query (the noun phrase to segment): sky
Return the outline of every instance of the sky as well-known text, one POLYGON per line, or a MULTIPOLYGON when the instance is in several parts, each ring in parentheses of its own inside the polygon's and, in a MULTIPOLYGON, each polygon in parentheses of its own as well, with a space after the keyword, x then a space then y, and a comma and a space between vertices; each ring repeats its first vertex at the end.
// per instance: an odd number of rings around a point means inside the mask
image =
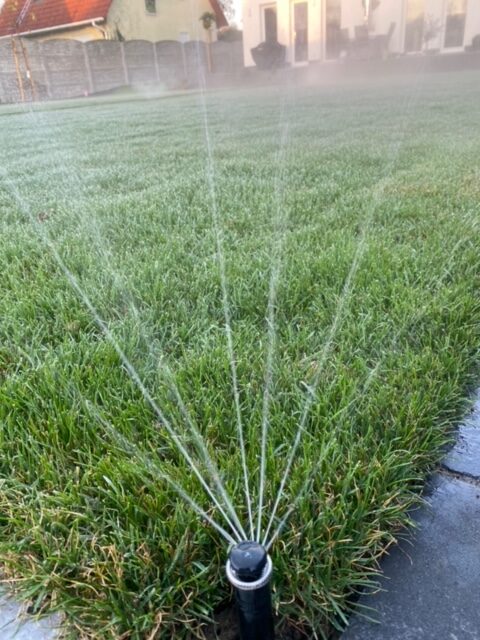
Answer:
MULTIPOLYGON (((235 23, 239 26, 241 26, 242 10, 242 0, 233 0, 233 4, 235 11, 235 15, 234 19, 235 23)), ((2 1, 3 0, 0 0, 0 6, 2 2, 2 1)))

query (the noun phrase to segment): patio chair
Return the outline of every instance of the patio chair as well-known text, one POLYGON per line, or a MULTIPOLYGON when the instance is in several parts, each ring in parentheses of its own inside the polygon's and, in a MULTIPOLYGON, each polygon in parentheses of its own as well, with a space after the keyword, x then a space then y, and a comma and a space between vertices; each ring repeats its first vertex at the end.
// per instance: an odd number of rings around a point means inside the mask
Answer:
POLYGON ((392 22, 387 33, 379 35, 374 38, 372 42, 372 57, 379 58, 384 60, 388 57, 390 41, 395 30, 396 24, 395 22, 392 22))
POLYGON ((368 26, 366 25, 358 25, 354 27, 355 35, 355 40, 358 42, 364 42, 369 40, 369 33, 368 26))
POLYGON ((348 57, 349 54, 351 41, 349 35, 349 29, 347 28, 344 28, 340 29, 340 53, 345 52, 348 57))
POLYGON ((349 53, 352 57, 363 59, 367 59, 371 57, 369 33, 367 25, 357 25, 354 29, 355 34, 355 38, 350 42, 349 53))

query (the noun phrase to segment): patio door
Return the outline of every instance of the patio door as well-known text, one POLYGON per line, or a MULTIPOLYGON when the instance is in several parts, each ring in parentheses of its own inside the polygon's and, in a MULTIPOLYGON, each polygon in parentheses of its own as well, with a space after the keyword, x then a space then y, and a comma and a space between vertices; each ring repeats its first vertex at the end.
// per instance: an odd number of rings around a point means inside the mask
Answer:
POLYGON ((447 0, 447 12, 445 24, 445 33, 444 48, 463 48, 465 29, 467 4, 467 0, 447 0))
POLYGON ((263 40, 266 42, 272 42, 276 43, 278 41, 277 32, 277 9, 275 4, 271 5, 267 5, 263 6, 263 40))
POLYGON ((421 51, 423 44, 423 40, 425 13, 425 0, 407 0, 407 8, 405 30, 405 52, 409 53, 421 51))
POLYGON ((294 62, 295 64, 308 62, 308 2, 304 1, 299 2, 294 2, 293 7, 293 36, 294 62))
POLYGON ((342 39, 341 25, 342 9, 342 5, 341 0, 326 0, 325 11, 325 29, 326 51, 326 59, 334 59, 339 57, 341 53, 343 44, 342 39))

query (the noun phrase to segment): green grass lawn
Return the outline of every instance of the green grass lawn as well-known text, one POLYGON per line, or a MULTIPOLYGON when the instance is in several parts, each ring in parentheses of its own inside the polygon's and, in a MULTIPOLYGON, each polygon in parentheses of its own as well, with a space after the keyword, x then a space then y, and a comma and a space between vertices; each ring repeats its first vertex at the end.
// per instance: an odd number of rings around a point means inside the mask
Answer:
POLYGON ((406 522, 427 475, 440 456, 478 373, 480 244, 480 132, 474 121, 480 94, 479 74, 460 73, 318 88, 272 88, 211 93, 205 97, 212 156, 207 154, 202 97, 194 94, 154 100, 76 102, 31 112, 0 107, 0 449, 0 560, 3 573, 38 612, 60 608, 83 638, 191 638, 231 596, 223 573, 228 544, 180 498, 164 476, 174 479, 216 521, 225 524, 121 360, 115 340, 192 455, 195 451, 172 381, 201 433, 245 526, 247 515, 223 307, 215 221, 225 250, 225 269, 250 485, 254 506, 258 502, 265 364, 268 354, 267 302, 272 265, 279 274, 275 313, 276 336, 267 449, 264 526, 268 521, 306 402, 316 390, 277 516, 281 519, 296 499, 296 507, 272 548, 275 606, 281 618, 320 635, 340 625, 354 595, 374 573, 377 559, 406 522), (68 281, 66 267, 83 294, 68 281), (104 324, 95 321, 86 298, 104 324), (215 213, 210 178, 215 186, 215 213))

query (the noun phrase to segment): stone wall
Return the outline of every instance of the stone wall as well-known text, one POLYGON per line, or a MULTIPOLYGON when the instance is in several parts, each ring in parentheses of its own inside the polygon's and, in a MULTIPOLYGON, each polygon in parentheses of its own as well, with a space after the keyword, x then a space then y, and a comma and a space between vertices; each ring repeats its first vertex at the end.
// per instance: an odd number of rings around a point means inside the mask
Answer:
POLYGON ((69 40, 52 40, 41 42, 28 39, 15 38, 0 41, 0 103, 36 100, 58 99, 92 95, 124 86, 156 84, 171 89, 194 87, 208 79, 211 74, 217 76, 238 74, 243 68, 242 42, 219 42, 212 43, 209 56, 206 43, 200 42, 189 42, 182 44, 176 41, 162 41, 155 43, 139 40, 126 42, 99 40, 85 43, 69 40))

